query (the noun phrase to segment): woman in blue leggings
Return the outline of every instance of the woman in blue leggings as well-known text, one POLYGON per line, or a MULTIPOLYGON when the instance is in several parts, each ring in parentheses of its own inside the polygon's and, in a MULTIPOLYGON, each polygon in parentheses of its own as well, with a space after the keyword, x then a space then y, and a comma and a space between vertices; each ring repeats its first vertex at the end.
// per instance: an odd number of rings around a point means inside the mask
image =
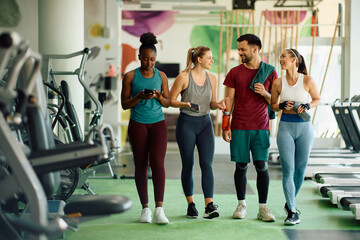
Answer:
POLYGON ((282 114, 278 129, 277 140, 283 176, 283 186, 284 194, 286 199, 285 208, 287 212, 287 217, 284 222, 285 225, 294 225, 300 223, 299 214, 295 206, 295 199, 300 189, 304 179, 307 164, 314 138, 313 128, 310 119, 310 115, 306 112, 311 108, 316 107, 320 102, 320 97, 315 82, 307 73, 305 62, 303 56, 295 49, 285 49, 280 56, 280 61, 281 69, 286 71, 286 75, 274 81, 271 92, 271 109, 277 111, 282 110, 282 114))
POLYGON ((176 137, 180 152, 182 161, 182 166, 181 179, 184 193, 188 203, 187 216, 190 218, 197 218, 198 214, 193 197, 193 177, 194 155, 195 145, 197 146, 202 177, 201 183, 205 199, 205 206, 204 218, 212 218, 220 216, 216 205, 213 204, 214 180, 212 165, 214 153, 214 134, 213 127, 209 112, 212 109, 222 108, 216 101, 216 77, 212 74, 207 73, 206 69, 211 69, 211 66, 214 61, 210 49, 203 46, 188 49, 186 69, 179 74, 175 80, 170 92, 171 106, 180 108, 180 113, 177 121, 176 132, 176 137), (181 101, 176 100, 181 93, 181 101))

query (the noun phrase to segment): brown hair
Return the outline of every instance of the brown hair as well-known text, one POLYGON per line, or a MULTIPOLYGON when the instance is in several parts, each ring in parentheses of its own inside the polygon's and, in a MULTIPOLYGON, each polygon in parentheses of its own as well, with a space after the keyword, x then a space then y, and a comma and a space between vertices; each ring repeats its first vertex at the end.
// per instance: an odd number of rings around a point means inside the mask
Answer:
POLYGON ((187 59, 186 68, 182 71, 190 71, 191 67, 192 69, 192 64, 196 65, 197 59, 199 56, 200 58, 204 56, 205 52, 210 51, 210 48, 203 46, 199 46, 195 48, 190 48, 188 51, 187 55, 187 59))
POLYGON ((304 58, 303 57, 296 49, 290 48, 286 50, 292 55, 292 56, 296 58, 296 65, 298 68, 298 72, 303 74, 306 75, 307 75, 307 71, 304 58))

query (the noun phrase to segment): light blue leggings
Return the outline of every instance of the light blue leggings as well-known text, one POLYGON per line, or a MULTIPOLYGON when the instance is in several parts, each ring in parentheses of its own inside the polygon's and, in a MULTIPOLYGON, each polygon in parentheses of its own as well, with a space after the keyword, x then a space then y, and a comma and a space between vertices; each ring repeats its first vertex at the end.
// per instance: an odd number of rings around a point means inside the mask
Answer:
POLYGON ((299 191, 304 180, 305 172, 308 160, 314 139, 313 127, 310 121, 304 122, 298 115, 288 114, 283 114, 279 126, 277 138, 277 143, 280 155, 280 159, 282 167, 283 181, 283 189, 287 204, 292 211, 296 211, 295 204, 295 199, 299 191))

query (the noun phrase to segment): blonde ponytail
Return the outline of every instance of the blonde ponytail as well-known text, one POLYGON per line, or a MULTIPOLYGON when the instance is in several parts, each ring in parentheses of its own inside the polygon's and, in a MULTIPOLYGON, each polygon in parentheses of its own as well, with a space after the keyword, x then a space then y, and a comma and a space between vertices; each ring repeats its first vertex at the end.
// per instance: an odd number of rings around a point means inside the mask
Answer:
POLYGON ((187 57, 186 66, 184 70, 182 71, 190 71, 190 70, 192 67, 193 62, 192 59, 193 52, 195 51, 195 48, 190 48, 187 53, 187 57))
POLYGON ((210 51, 210 48, 203 46, 199 46, 195 48, 190 48, 188 51, 187 55, 187 59, 186 68, 182 71, 190 71, 194 63, 196 66, 198 57, 203 57, 206 51, 210 51))

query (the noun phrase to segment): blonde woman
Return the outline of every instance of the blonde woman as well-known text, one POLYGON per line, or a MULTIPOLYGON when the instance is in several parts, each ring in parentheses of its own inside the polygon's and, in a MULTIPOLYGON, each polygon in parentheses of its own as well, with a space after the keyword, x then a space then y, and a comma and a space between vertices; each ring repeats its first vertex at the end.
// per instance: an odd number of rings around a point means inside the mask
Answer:
POLYGON ((219 216, 217 206, 213 204, 214 180, 212 165, 214 153, 214 143, 215 145, 213 126, 209 113, 210 109, 223 109, 216 100, 216 76, 207 72, 211 67, 213 62, 212 53, 208 47, 202 46, 195 48, 189 48, 187 56, 187 67, 177 77, 170 92, 171 106, 180 108, 180 113, 177 121, 176 130, 176 138, 180 151, 182 163, 181 180, 184 193, 188 202, 187 217, 192 218, 198 218, 198 212, 194 203, 193 192, 193 178, 194 154, 195 146, 197 147, 199 155, 199 159, 202 176, 201 182, 205 200, 205 211, 203 217, 211 219, 219 216), (181 100, 176 100, 181 93, 181 100))

